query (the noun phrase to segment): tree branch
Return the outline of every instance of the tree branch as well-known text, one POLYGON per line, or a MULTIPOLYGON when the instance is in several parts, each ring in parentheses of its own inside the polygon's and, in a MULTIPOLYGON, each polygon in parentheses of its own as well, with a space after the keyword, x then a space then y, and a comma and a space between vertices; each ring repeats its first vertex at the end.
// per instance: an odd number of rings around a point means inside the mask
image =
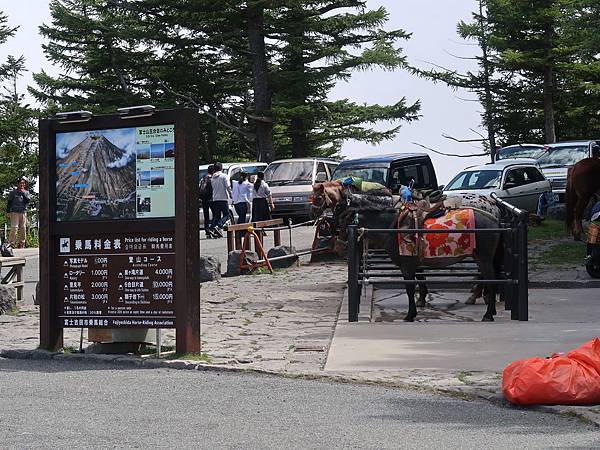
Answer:
POLYGON ((446 153, 436 150, 432 148, 416 142, 412 142, 413 144, 430 151, 443 156, 452 157, 466 158, 471 157, 485 156, 489 156, 489 153, 473 154, 463 155, 446 153))

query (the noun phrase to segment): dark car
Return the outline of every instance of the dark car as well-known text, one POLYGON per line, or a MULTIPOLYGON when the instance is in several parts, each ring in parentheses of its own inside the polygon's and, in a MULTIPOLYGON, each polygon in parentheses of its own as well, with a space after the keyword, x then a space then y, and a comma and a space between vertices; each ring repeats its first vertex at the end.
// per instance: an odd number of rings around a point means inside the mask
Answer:
POLYGON ((394 194, 398 194, 400 187, 414 181, 414 188, 426 191, 432 191, 438 189, 437 179, 433 165, 428 155, 419 153, 399 153, 342 161, 337 167, 333 174, 335 180, 344 179, 350 176, 359 177, 364 180, 382 184, 390 189, 394 194))

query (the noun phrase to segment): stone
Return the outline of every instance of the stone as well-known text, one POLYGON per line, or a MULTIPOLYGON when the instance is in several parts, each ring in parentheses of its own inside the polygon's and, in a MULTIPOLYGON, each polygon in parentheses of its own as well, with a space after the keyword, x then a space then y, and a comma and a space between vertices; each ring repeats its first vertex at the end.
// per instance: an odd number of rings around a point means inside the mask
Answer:
POLYGON ((40 305, 41 292, 40 291, 40 284, 38 281, 36 284, 36 288, 34 300, 34 305, 40 305))
POLYGON ((199 260, 200 276, 200 283, 219 280, 221 277, 221 265, 220 261, 217 257, 211 256, 201 256, 199 260))
POLYGON ((267 256, 269 259, 284 256, 292 255, 293 256, 288 258, 277 260, 271 261, 271 266, 275 269, 280 269, 287 268, 293 266, 297 262, 298 258, 295 247, 281 245, 272 248, 268 251, 267 256))
MULTIPOLYGON (((238 276, 242 274, 246 274, 252 272, 246 268, 244 271, 240 271, 240 266, 241 250, 234 250, 236 251, 229 252, 228 256, 226 277, 238 276)), ((246 263, 259 261, 258 253, 252 251, 248 251, 244 254, 246 255, 245 260, 246 263)))
POLYGON ((14 287, 9 286, 0 284, 0 315, 4 314, 16 308, 16 293, 14 287))

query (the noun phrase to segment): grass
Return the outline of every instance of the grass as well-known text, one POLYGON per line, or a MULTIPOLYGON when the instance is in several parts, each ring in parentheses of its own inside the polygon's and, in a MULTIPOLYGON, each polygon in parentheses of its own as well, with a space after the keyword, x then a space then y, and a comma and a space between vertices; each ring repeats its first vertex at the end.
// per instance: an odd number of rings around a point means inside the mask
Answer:
POLYGON ((208 363, 212 363, 212 357, 206 353, 184 353, 182 354, 175 354, 169 355, 164 359, 175 360, 188 360, 204 362, 208 363))
POLYGON ((461 372, 456 375, 456 376, 459 381, 466 385, 473 385, 474 383, 466 377, 468 377, 472 375, 470 372, 461 372))
MULTIPOLYGON (((140 355, 147 355, 156 354, 157 352, 157 347, 154 345, 142 345, 138 353, 140 355)), ((173 351, 175 350, 175 346, 173 345, 161 345, 161 352, 166 352, 173 351)))
POLYGON ((79 351, 79 350, 72 346, 66 346, 61 349, 61 350, 63 353, 68 354, 78 353, 79 351))
POLYGON ((569 234, 564 222, 550 219, 545 219, 540 225, 534 226, 529 226, 528 231, 528 241, 549 241, 566 238, 570 235, 569 234))
POLYGON ((586 246, 580 242, 564 242, 552 246, 541 254, 531 258, 531 263, 536 266, 545 266, 574 265, 583 265, 586 254, 586 246))
POLYGON ((19 305, 16 305, 9 310, 5 311, 5 313, 3 314, 10 316, 16 316, 19 314, 20 310, 18 306, 19 305))

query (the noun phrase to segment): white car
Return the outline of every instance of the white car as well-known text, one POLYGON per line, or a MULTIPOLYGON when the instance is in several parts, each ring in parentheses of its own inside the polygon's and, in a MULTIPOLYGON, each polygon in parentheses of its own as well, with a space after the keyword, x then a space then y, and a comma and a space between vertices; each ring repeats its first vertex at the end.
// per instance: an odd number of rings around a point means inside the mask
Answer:
MULTIPOLYGON (((262 171, 264 172, 268 165, 267 163, 259 162, 238 162, 234 163, 223 163, 223 173, 227 175, 230 185, 232 181, 239 181, 239 176, 242 171, 247 173, 251 176, 256 175, 256 173, 262 171)), ((230 223, 234 223, 237 219, 237 214, 230 200, 229 211, 229 219, 230 223)), ((209 164, 199 166, 199 181, 208 174, 208 170, 209 164)), ((203 226, 204 222, 203 208, 200 204, 200 225, 203 226)), ((248 211, 248 220, 250 217, 250 211, 248 211)), ((212 221, 212 212, 210 215, 212 221)))
POLYGON ((551 186, 538 167, 535 160, 519 159, 506 159, 490 164, 468 168, 456 175, 444 188, 444 194, 453 195, 467 193, 476 193, 488 196, 493 192, 499 197, 516 207, 531 212, 536 212, 541 194, 551 193, 551 186))

